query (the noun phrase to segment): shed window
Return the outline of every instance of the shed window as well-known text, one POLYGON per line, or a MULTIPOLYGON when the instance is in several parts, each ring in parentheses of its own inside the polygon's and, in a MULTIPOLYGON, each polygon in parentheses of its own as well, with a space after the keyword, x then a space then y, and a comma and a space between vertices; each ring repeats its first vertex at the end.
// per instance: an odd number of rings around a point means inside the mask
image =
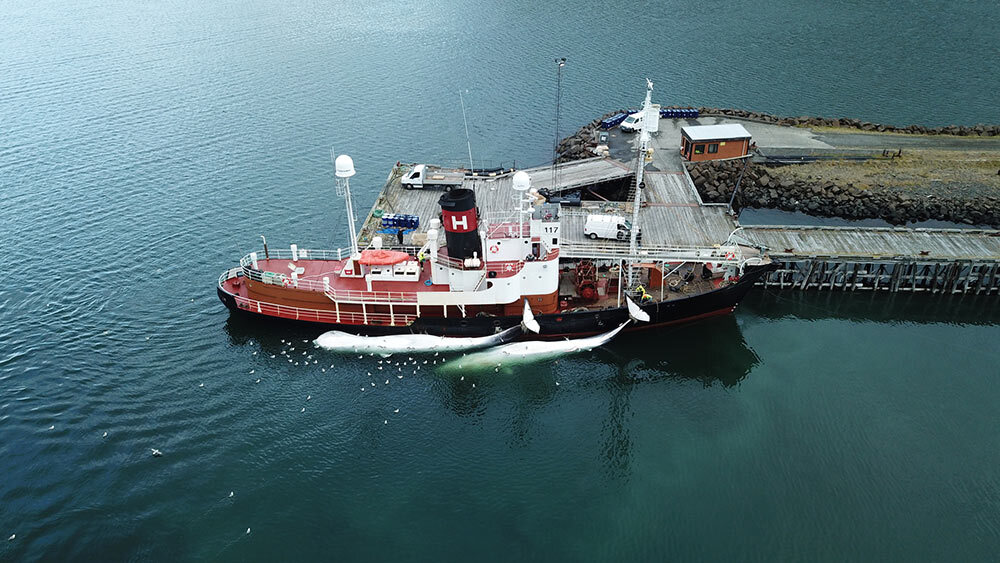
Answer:
POLYGON ((705 145, 703 144, 696 144, 694 147, 694 153, 697 154, 704 154, 705 150, 705 145))
POLYGON ((713 143, 708 145, 708 153, 713 154, 718 152, 719 145, 717 143, 713 143))

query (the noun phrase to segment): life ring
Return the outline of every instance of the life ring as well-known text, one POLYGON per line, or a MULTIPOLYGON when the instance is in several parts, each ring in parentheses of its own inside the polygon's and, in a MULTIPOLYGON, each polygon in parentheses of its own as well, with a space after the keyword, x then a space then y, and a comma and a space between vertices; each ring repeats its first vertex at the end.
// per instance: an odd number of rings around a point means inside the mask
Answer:
POLYGON ((726 260, 733 260, 737 257, 736 256, 734 252, 728 252, 726 255, 726 260))
POLYGON ((497 254, 499 251, 499 246, 494 244, 489 247, 489 250, 491 254, 497 254))
POLYGON ((292 283, 291 279, 287 277, 283 277, 282 280, 282 285, 285 287, 291 287, 292 283))

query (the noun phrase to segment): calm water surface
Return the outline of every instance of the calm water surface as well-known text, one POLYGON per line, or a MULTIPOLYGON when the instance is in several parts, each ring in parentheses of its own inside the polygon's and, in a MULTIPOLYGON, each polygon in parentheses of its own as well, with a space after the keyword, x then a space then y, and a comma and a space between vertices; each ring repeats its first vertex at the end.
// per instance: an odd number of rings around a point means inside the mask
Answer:
POLYGON ((266 234, 274 245, 344 246, 343 203, 333 195, 330 146, 355 157, 358 207, 367 209, 395 160, 461 161, 466 151, 458 92, 465 94, 475 158, 531 165, 547 161, 554 135, 555 56, 568 56, 561 92, 565 133, 607 110, 641 102, 644 75, 656 81, 656 102, 745 107, 789 115, 851 116, 897 124, 1000 123, 996 2, 976 1, 947 6, 903 1, 880 8, 857 2, 725 4, 656 3, 611 7, 607 3, 315 2, 32 2, 13 0, 0 4, 0 252, 7 269, 0 302, 0 560, 775 560, 993 560, 1000 549, 1000 355, 997 298, 754 293, 734 316, 619 340, 605 349, 512 372, 445 375, 432 363, 396 367, 368 357, 337 357, 308 346, 319 331, 267 328, 230 318, 214 294, 215 278, 266 234))

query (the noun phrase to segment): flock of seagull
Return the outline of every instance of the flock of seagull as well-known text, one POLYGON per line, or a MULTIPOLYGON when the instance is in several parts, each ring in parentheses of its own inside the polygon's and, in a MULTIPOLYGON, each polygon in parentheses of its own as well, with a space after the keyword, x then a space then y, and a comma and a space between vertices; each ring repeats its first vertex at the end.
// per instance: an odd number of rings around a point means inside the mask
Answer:
MULTIPOLYGON (((447 362, 447 358, 441 356, 439 352, 434 352, 432 356, 414 358, 411 354, 404 359, 392 361, 392 354, 380 354, 376 364, 372 365, 372 371, 366 371, 366 375, 374 380, 360 387, 360 392, 365 392, 378 386, 374 378, 380 380, 385 377, 383 385, 389 385, 393 374, 399 380, 404 379, 404 375, 418 375, 421 370, 433 369, 447 362)), ((319 360, 311 353, 310 340, 303 340, 300 345, 291 340, 281 339, 282 349, 276 354, 271 354, 269 359, 276 359, 283 356, 291 366, 309 367, 319 365, 319 360)), ((162 457, 165 453, 157 448, 150 448, 151 457, 162 457)), ((320 368, 322 373, 337 366, 336 362, 327 367, 320 368)), ((256 377, 253 384, 261 384, 262 378, 256 377)), ((11 534, 7 541, 14 541, 17 534, 11 534)), ((249 375, 256 375, 256 369, 249 369, 249 375)), ((395 407, 391 414, 398 414, 401 410, 395 407)), ((102 439, 106 439, 109 434, 105 430, 102 435, 102 439)), ((362 361, 366 356, 361 354, 356 357, 362 361)), ((234 498, 235 491, 230 491, 229 498, 234 498)), ((199 383, 198 388, 205 388, 205 383, 199 383)), ((375 357, 376 353, 368 353, 367 357, 375 357)), ((310 401, 313 397, 307 394, 306 401, 310 401)), ((249 535, 252 529, 248 527, 245 534, 249 535)), ((499 362, 493 371, 499 372, 499 362)), ((299 413, 304 413, 306 409, 303 405, 299 413)), ((465 381, 465 376, 461 375, 459 381, 465 381)), ((387 417, 382 424, 386 425, 389 421, 387 417)), ((471 388, 476 388, 476 383, 471 383, 471 388)), ((252 355, 257 356, 259 351, 254 351, 252 355)), ((54 430, 55 426, 51 425, 48 430, 54 430)), ((252 339, 249 344, 254 345, 252 339)))

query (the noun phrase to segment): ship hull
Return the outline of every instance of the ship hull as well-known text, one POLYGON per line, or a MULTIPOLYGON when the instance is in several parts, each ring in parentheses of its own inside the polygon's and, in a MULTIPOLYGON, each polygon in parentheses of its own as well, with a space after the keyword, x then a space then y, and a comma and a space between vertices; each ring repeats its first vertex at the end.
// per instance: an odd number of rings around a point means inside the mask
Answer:
MULTIPOLYGON (((478 316, 463 318, 420 317, 408 326, 378 326, 331 323, 289 319, 265 314, 239 307, 235 296, 220 284, 217 289, 220 300, 235 314, 283 322, 290 322, 360 334, 379 335, 410 333, 423 333, 442 336, 484 336, 520 324, 521 316, 478 316)), ((712 291, 679 299, 648 303, 640 306, 650 317, 650 322, 630 324, 628 330, 648 329, 731 313, 759 279, 774 267, 770 265, 747 267, 739 281, 712 291)), ((605 332, 628 320, 630 316, 625 306, 598 310, 588 310, 536 315, 542 333, 535 338, 551 338, 585 336, 605 332)))

